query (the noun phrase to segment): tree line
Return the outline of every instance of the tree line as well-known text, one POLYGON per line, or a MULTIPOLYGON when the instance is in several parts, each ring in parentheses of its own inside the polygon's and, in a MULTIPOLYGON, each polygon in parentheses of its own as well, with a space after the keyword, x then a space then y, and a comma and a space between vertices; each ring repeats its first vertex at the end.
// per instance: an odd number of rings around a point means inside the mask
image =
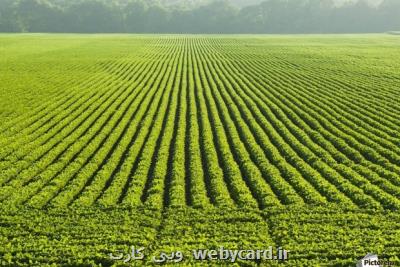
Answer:
POLYGON ((66 32, 77 33, 243 33, 358 33, 395 31, 400 29, 400 0, 384 0, 379 6, 372 6, 362 0, 339 6, 332 0, 267 0, 259 4, 239 8, 231 4, 226 0, 219 0, 206 2, 202 5, 189 5, 184 2, 172 5, 166 5, 161 1, 128 0, 4 0, 0 0, 0 32, 49 32, 62 33, 66 32))

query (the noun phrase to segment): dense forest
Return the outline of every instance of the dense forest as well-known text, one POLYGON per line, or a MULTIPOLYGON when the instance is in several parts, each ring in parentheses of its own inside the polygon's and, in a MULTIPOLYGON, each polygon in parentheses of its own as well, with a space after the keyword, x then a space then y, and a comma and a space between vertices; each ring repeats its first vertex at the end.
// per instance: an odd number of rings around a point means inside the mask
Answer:
POLYGON ((201 0, 197 1, 182 0, 50 0, 0 0, 0 32, 56 32, 89 33, 234 33, 357 33, 394 31, 400 29, 400 0, 382 0, 379 5, 373 5, 367 0, 349 1, 344 4, 338 5, 337 0, 280 0, 250 1, 248 5, 234 5, 240 1, 201 0))

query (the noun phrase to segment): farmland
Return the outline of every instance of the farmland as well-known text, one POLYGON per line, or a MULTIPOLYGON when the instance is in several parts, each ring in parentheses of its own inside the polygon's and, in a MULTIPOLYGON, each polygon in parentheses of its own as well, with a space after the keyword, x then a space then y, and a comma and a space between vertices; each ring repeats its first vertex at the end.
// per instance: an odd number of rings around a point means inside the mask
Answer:
MULTIPOLYGON (((400 71, 399 37, 392 35, 259 36, 255 35, 27 35, 0 35, 0 263, 4 266, 44 266, 53 264, 67 266, 131 266, 110 260, 108 254, 135 245, 148 247, 146 262, 150 266, 150 255, 177 250, 186 251, 203 248, 253 249, 280 246, 292 252, 285 266, 355 266, 355 262, 370 252, 400 264, 400 71)), ((277 262, 246 261, 238 263, 247 266, 275 266, 277 262)), ((217 264, 186 259, 183 264, 217 264)))

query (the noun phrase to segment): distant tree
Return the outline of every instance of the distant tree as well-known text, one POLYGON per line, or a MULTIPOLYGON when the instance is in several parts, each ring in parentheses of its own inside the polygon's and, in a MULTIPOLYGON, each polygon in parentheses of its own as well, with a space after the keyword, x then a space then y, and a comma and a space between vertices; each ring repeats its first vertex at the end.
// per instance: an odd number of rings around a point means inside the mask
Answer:
POLYGON ((76 3, 70 6, 67 10, 69 24, 72 32, 93 33, 101 33, 122 32, 124 31, 123 22, 123 18, 122 13, 120 13, 118 9, 111 6, 109 6, 102 2, 98 1, 84 1, 80 3, 76 3))
POLYGON ((164 33, 168 32, 168 12, 162 6, 154 5, 155 6, 150 6, 145 14, 145 32, 150 33, 164 33))
POLYGON ((0 32, 18 32, 23 30, 20 21, 15 17, 17 17, 16 2, 12 0, 0 0, 0 32))
POLYGON ((193 17, 191 25, 192 31, 190 32, 199 33, 228 33, 235 32, 235 29, 231 26, 235 25, 233 23, 238 12, 234 6, 230 5, 228 1, 216 1, 208 5, 197 8, 192 11, 192 17, 193 17))
POLYGON ((147 7, 144 2, 140 0, 135 0, 137 1, 130 2, 125 8, 126 12, 125 23, 125 28, 127 32, 137 33, 141 33, 145 32, 146 26, 146 22, 145 18, 146 18, 147 7))
POLYGON ((400 31, 400 1, 398 0, 384 0, 384 1, 379 7, 379 13, 380 17, 379 22, 376 22, 381 26, 381 30, 384 31, 400 31))
POLYGON ((400 0, 384 0, 380 6, 370 6, 366 0, 353 1, 339 6, 337 0, 266 0, 262 2, 258 0, 247 2, 243 0, 234 0, 241 8, 233 5, 227 0, 0 0, 0 32, 65 32, 100 33, 119 32, 142 33, 344 33, 367 32, 381 32, 400 29, 400 0), (260 3, 251 5, 249 3, 260 3))
POLYGON ((23 31, 34 32, 56 32, 61 31, 60 27, 62 27, 63 15, 62 11, 58 7, 54 6, 49 2, 44 0, 22 0, 18 3, 16 11, 20 21, 23 31))

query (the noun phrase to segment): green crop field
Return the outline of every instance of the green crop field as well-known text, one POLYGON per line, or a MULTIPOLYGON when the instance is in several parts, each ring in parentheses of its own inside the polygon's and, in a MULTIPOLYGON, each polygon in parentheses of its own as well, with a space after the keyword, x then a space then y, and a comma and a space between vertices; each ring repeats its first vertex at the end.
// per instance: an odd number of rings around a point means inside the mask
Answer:
POLYGON ((163 252, 181 251, 186 255, 180 264, 172 261, 164 264, 171 266, 352 266, 369 252, 400 265, 400 40, 396 35, 310 35, 306 36, 214 35, 15 35, 2 34, 0 42, 0 266, 157 266, 151 259, 163 252), (217 260, 198 261, 189 255, 195 249, 264 249, 270 246, 291 251, 286 262, 241 259, 236 262, 217 260), (110 258, 110 253, 127 252, 131 246, 145 247, 143 260, 127 262, 110 258))

